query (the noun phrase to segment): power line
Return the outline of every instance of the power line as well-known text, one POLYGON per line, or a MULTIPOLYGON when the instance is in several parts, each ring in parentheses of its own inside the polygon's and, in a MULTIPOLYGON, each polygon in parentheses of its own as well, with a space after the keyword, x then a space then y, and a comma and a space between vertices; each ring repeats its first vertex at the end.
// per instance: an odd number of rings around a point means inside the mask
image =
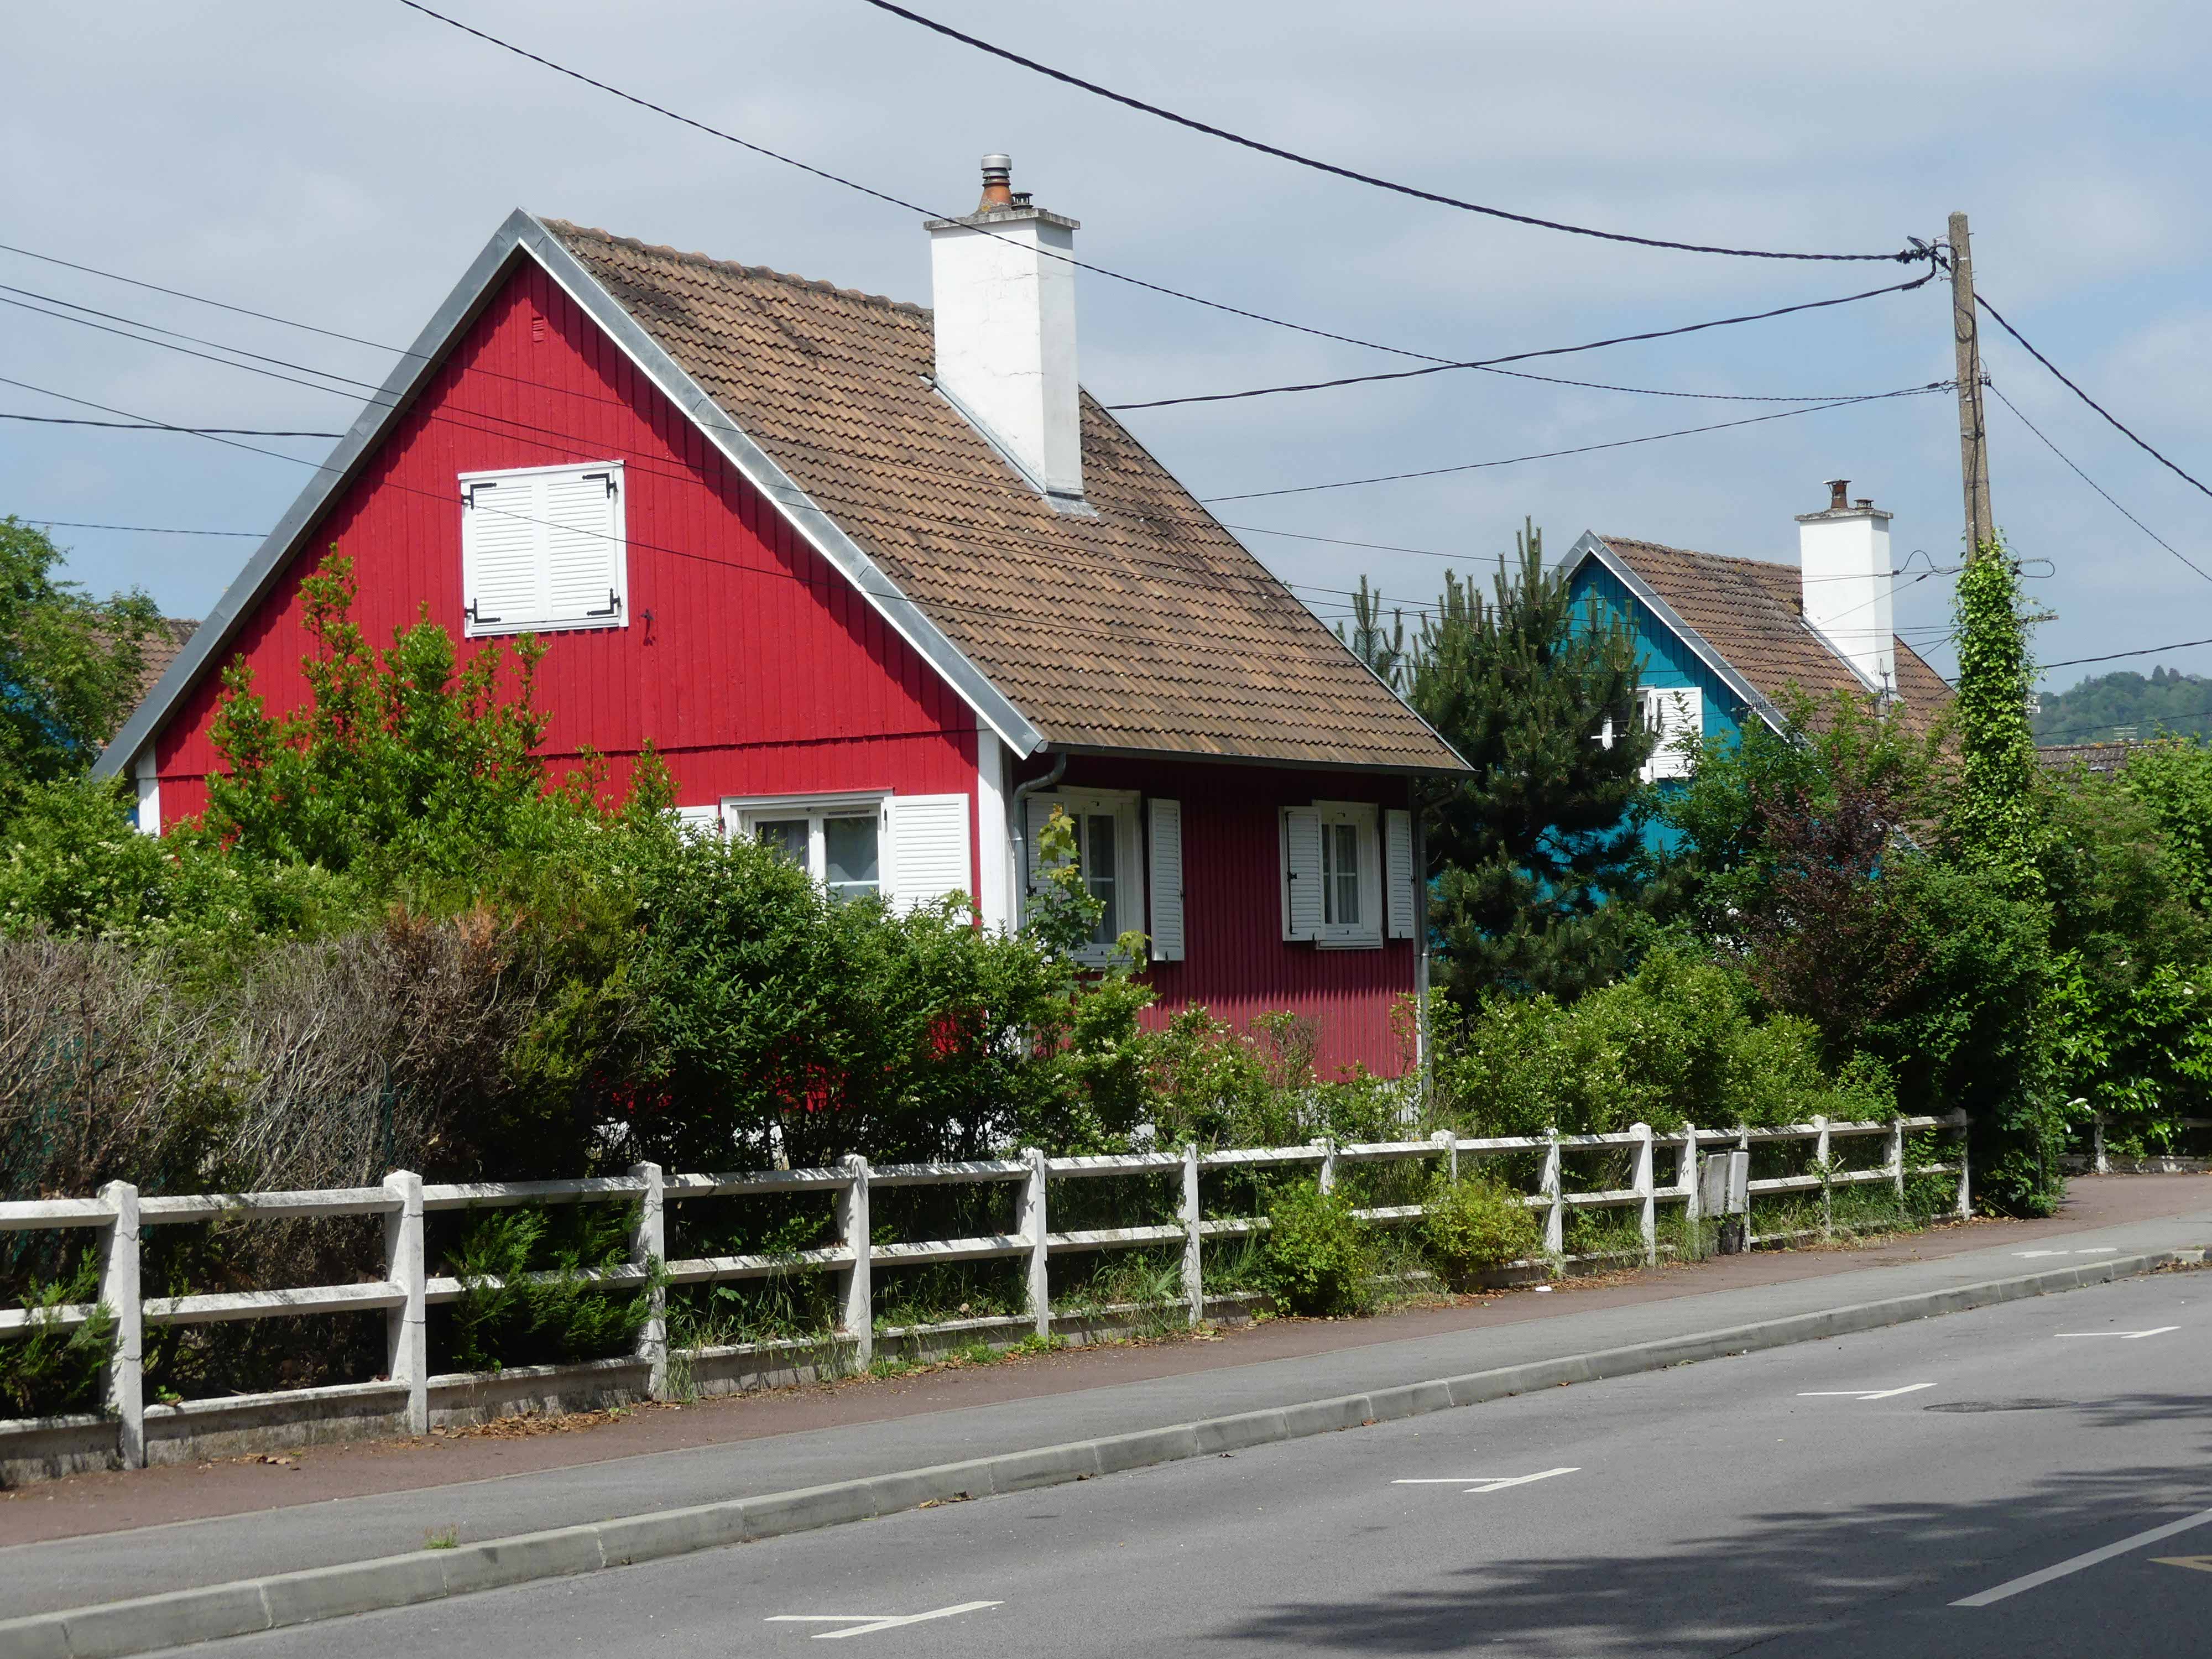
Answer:
POLYGON ((1990 315, 2015 341, 2081 399, 2133 443, 2203 494, 2212 497, 2212 490, 2127 428, 2054 364, 2003 317, 1978 291, 1975 296, 1976 303, 1990 315))
MULTIPOLYGON (((953 217, 738 137, 597 79, 435 10, 416 0, 398 0, 400 4, 496 47, 627 102, 815 177, 927 218, 953 217)), ((1316 337, 1403 356, 1425 355, 1298 323, 1185 292, 1044 248, 1029 250, 1133 286, 1222 312, 1316 337)), ((977 226, 978 233, 1006 240, 977 226)))
POLYGON ((2005 407, 2063 464, 2131 523, 2191 570, 2210 581, 2212 574, 2182 554, 2116 499, 2069 457, 2008 398, 1994 381, 1985 379, 1984 384, 2005 407))
MULTIPOLYGON (((1346 376, 1311 382, 1283 384, 1222 393, 1196 394, 1106 406, 1115 412, 1235 400, 1330 389, 1356 385, 1412 379, 1464 368, 1490 368, 1500 364, 1563 355, 1572 355, 1617 345, 1664 338, 1838 306, 1918 289, 1933 279, 1933 270, 1920 278, 1860 293, 1677 326, 1610 337, 1577 345, 1528 350, 1486 360, 1438 362, 1419 368, 1346 376)), ((1952 383, 1944 383, 1929 389, 1948 389, 1952 383)))
POLYGON ((0 419, 36 423, 133 430, 155 430, 197 435, 220 434, 276 437, 332 439, 342 437, 343 434, 327 432, 204 427, 179 427, 155 422, 133 421, 109 421, 51 416, 0 411, 0 419))
POLYGON ((1644 444, 1678 437, 1731 428, 1892 398, 1916 396, 1950 389, 1950 383, 1941 382, 1842 401, 1813 405, 1731 421, 1553 451, 1449 466, 1267 490, 1200 498, 1205 503, 1278 496, 1439 476, 1644 444))
POLYGON ((2212 637, 2175 642, 2161 646, 2085 657, 2038 665, 2039 670, 2117 660, 2212 644, 2212 637))
POLYGON ((1209 136, 1312 169, 1415 198, 1513 222, 1577 235, 1657 248, 1744 258, 1826 262, 1890 261, 1906 263, 1932 257, 1924 247, 1915 245, 1896 253, 1814 253, 1777 252, 1698 244, 1603 230, 1511 212, 1393 181, 1297 153, 1185 116, 1049 66, 885 0, 866 0, 866 3, 972 47, 1093 94, 1209 136))
POLYGON ((46 528, 70 528, 139 533, 265 539, 267 532, 137 526, 62 520, 23 515, 19 521, 46 528))

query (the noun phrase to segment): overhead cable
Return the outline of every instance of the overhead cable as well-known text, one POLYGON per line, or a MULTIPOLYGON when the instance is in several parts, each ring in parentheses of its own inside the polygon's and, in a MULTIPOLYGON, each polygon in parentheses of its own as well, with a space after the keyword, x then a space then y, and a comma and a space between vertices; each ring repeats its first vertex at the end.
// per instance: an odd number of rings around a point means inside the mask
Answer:
MULTIPOLYGON (((591 76, 435 10, 417 0, 398 0, 400 4, 514 55, 644 109, 806 173, 927 218, 953 217, 741 137, 591 76)), ((1419 356, 1392 346, 1302 324, 1185 292, 1039 246, 1027 250, 1130 285, 1237 316, 1323 338, 1405 356, 1419 356)), ((978 233, 1002 240, 1007 240, 978 226, 978 233)))
POLYGON ((149 421, 114 421, 52 416, 0 411, 0 420, 58 425, 136 430, 153 430, 199 435, 219 434, 270 437, 337 439, 344 434, 331 432, 179 426, 149 421))
POLYGON ((1649 443, 1673 438, 1736 428, 1893 398, 1917 396, 1951 389, 1951 382, 1940 382, 1845 400, 1820 404, 1731 421, 1562 449, 1405 472, 1200 498, 1205 503, 1272 497, 1441 476, 1649 443))
POLYGON ((139 526, 63 520, 26 515, 17 515, 21 522, 46 528, 71 528, 136 533, 265 539, 267 532, 139 526))
POLYGON ((2174 642, 2160 646, 2091 656, 2037 665, 2039 670, 2118 660, 2212 644, 2212 637, 2174 642))
POLYGON ((2012 337, 2070 391, 2133 443, 2203 494, 2212 497, 2212 490, 2125 426, 2060 369, 2005 319, 1978 291, 1975 296, 1977 305, 1990 314, 2012 337))
POLYGON ((1437 362, 1418 368, 1340 377, 1318 381, 1276 385, 1229 392, 1191 395, 1106 406, 1115 412, 1240 399, 1337 388, 1353 385, 1418 378, 1458 369, 1490 368, 1501 364, 1564 355, 1572 355, 1621 344, 1661 339, 1851 303, 1918 289, 1933 279, 1933 270, 1916 279, 1863 292, 1677 326, 1609 337, 1572 346, 1532 349, 1484 360, 1437 362))
POLYGON ((2073 472, 2136 527, 2195 574, 2212 581, 2212 573, 2189 558, 2154 531, 2069 458, 2004 394, 1997 385, 1985 377, 1984 385, 2013 415, 2073 472))
POLYGON ((1700 244, 1605 230, 1513 212, 1394 181, 1276 146, 1176 112, 1049 66, 887 0, 865 0, 866 3, 969 46, 1077 88, 1213 137, 1312 169, 1418 199, 1513 222, 1571 234, 1657 248, 1741 258, 1822 262, 1893 261, 1905 264, 1931 257, 1924 245, 1914 244, 1897 252, 1827 253, 1780 252, 1700 244))

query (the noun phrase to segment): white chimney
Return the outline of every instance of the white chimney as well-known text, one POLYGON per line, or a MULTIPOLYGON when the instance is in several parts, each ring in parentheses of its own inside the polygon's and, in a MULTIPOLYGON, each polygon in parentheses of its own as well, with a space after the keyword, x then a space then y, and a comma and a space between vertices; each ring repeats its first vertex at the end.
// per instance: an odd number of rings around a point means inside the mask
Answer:
POLYGON ((927 222, 932 249, 937 388, 1055 506, 1080 508, 1083 495, 1072 237, 1079 222, 1036 208, 1010 187, 1010 157, 996 154, 983 157, 983 194, 976 212, 964 218, 927 222))
POLYGON ((1869 499, 1847 500, 1848 480, 1830 480, 1831 503, 1826 510, 1800 516, 1802 612, 1807 624, 1851 665, 1870 690, 1887 695, 1897 690, 1890 526, 1892 514, 1876 509, 1869 499))

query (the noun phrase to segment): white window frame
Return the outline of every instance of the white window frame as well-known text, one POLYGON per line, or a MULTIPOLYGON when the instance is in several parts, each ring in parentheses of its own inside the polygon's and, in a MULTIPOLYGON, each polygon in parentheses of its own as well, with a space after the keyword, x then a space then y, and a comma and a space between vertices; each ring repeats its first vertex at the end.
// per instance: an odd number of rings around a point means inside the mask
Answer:
POLYGON ((762 821, 805 818, 809 821, 807 874, 818 884, 826 884, 826 840, 823 820, 832 817, 875 817, 878 837, 877 896, 889 900, 894 890, 892 833, 885 808, 893 795, 887 790, 803 795, 725 798, 720 806, 724 832, 734 838, 757 840, 757 827, 762 821))
MULTIPOLYGON (((1051 806, 1059 805, 1072 819, 1091 816, 1111 816, 1115 821, 1115 865, 1114 878, 1120 913, 1117 933, 1133 928, 1149 933, 1150 921, 1144 844, 1141 839, 1141 792, 1077 788, 1057 790, 1042 796, 1043 817, 1048 817, 1051 806)), ((1113 961, 1115 948, 1110 942, 1086 944, 1073 953, 1078 961, 1088 966, 1104 968, 1113 961)), ((1027 849, 1027 859, 1032 872, 1041 865, 1036 847, 1027 849)), ((1029 902, 1030 882, 1024 883, 1024 914, 1029 902)))
MULTIPOLYGON (((465 637, 471 638, 627 628, 630 607, 628 585, 627 483, 623 462, 611 460, 459 473, 462 522, 461 597, 465 637), (475 489, 528 480, 551 480, 562 475, 577 477, 605 474, 611 482, 609 538, 612 544, 609 613, 556 620, 550 617, 550 601, 541 597, 536 617, 518 617, 509 613, 478 621, 475 542, 470 522, 474 513, 496 510, 488 501, 479 507, 472 500, 475 489)), ((534 505, 520 515, 534 521, 538 542, 536 557, 542 596, 550 580, 549 526, 542 511, 534 505)))
POLYGON ((1285 807, 1279 816, 1281 827, 1279 887, 1284 895, 1284 936, 1288 941, 1310 943, 1320 949, 1382 949, 1385 940, 1381 809, 1376 803, 1318 800, 1285 807), (1323 883, 1318 917, 1311 932, 1296 932, 1291 886, 1291 814, 1310 815, 1317 823, 1319 842, 1311 873, 1323 883), (1346 825, 1353 828, 1359 921, 1350 922, 1327 920, 1335 900, 1327 877, 1334 830, 1346 825))
POLYGON ((1703 690, 1698 687, 1641 685, 1638 689, 1638 719, 1642 730, 1657 732, 1661 737, 1640 769, 1640 780, 1645 783, 1687 778, 1693 769, 1693 759, 1675 746, 1692 720, 1701 744, 1705 734, 1703 690))

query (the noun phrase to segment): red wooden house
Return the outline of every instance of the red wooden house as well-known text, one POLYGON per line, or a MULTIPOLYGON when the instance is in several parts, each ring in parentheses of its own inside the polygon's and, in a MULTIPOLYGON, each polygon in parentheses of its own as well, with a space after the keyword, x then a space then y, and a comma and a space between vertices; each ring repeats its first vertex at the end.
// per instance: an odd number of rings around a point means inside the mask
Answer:
POLYGON ((335 544, 356 561, 359 619, 373 641, 428 612, 465 642, 534 631, 550 644, 538 678, 552 765, 589 748, 623 770, 648 739, 666 759, 687 817, 778 844, 835 889, 916 902, 967 892, 988 926, 1018 925, 1038 825, 1057 804, 1077 819, 1085 880, 1109 907, 1101 939, 1133 927, 1151 935, 1161 1016, 1194 1001, 1235 1022, 1285 1009, 1317 1022, 1322 1065, 1401 1069, 1390 1010, 1420 981, 1419 843, 1408 793, 1417 775, 1461 769, 1461 762, 1076 382, 1072 221, 1030 206, 993 156, 976 214, 931 224, 935 311, 515 212, 499 230, 383 388, 101 758, 100 771, 137 778, 142 826, 154 831, 203 811, 221 667, 242 659, 272 709, 304 702, 300 579, 335 544))

